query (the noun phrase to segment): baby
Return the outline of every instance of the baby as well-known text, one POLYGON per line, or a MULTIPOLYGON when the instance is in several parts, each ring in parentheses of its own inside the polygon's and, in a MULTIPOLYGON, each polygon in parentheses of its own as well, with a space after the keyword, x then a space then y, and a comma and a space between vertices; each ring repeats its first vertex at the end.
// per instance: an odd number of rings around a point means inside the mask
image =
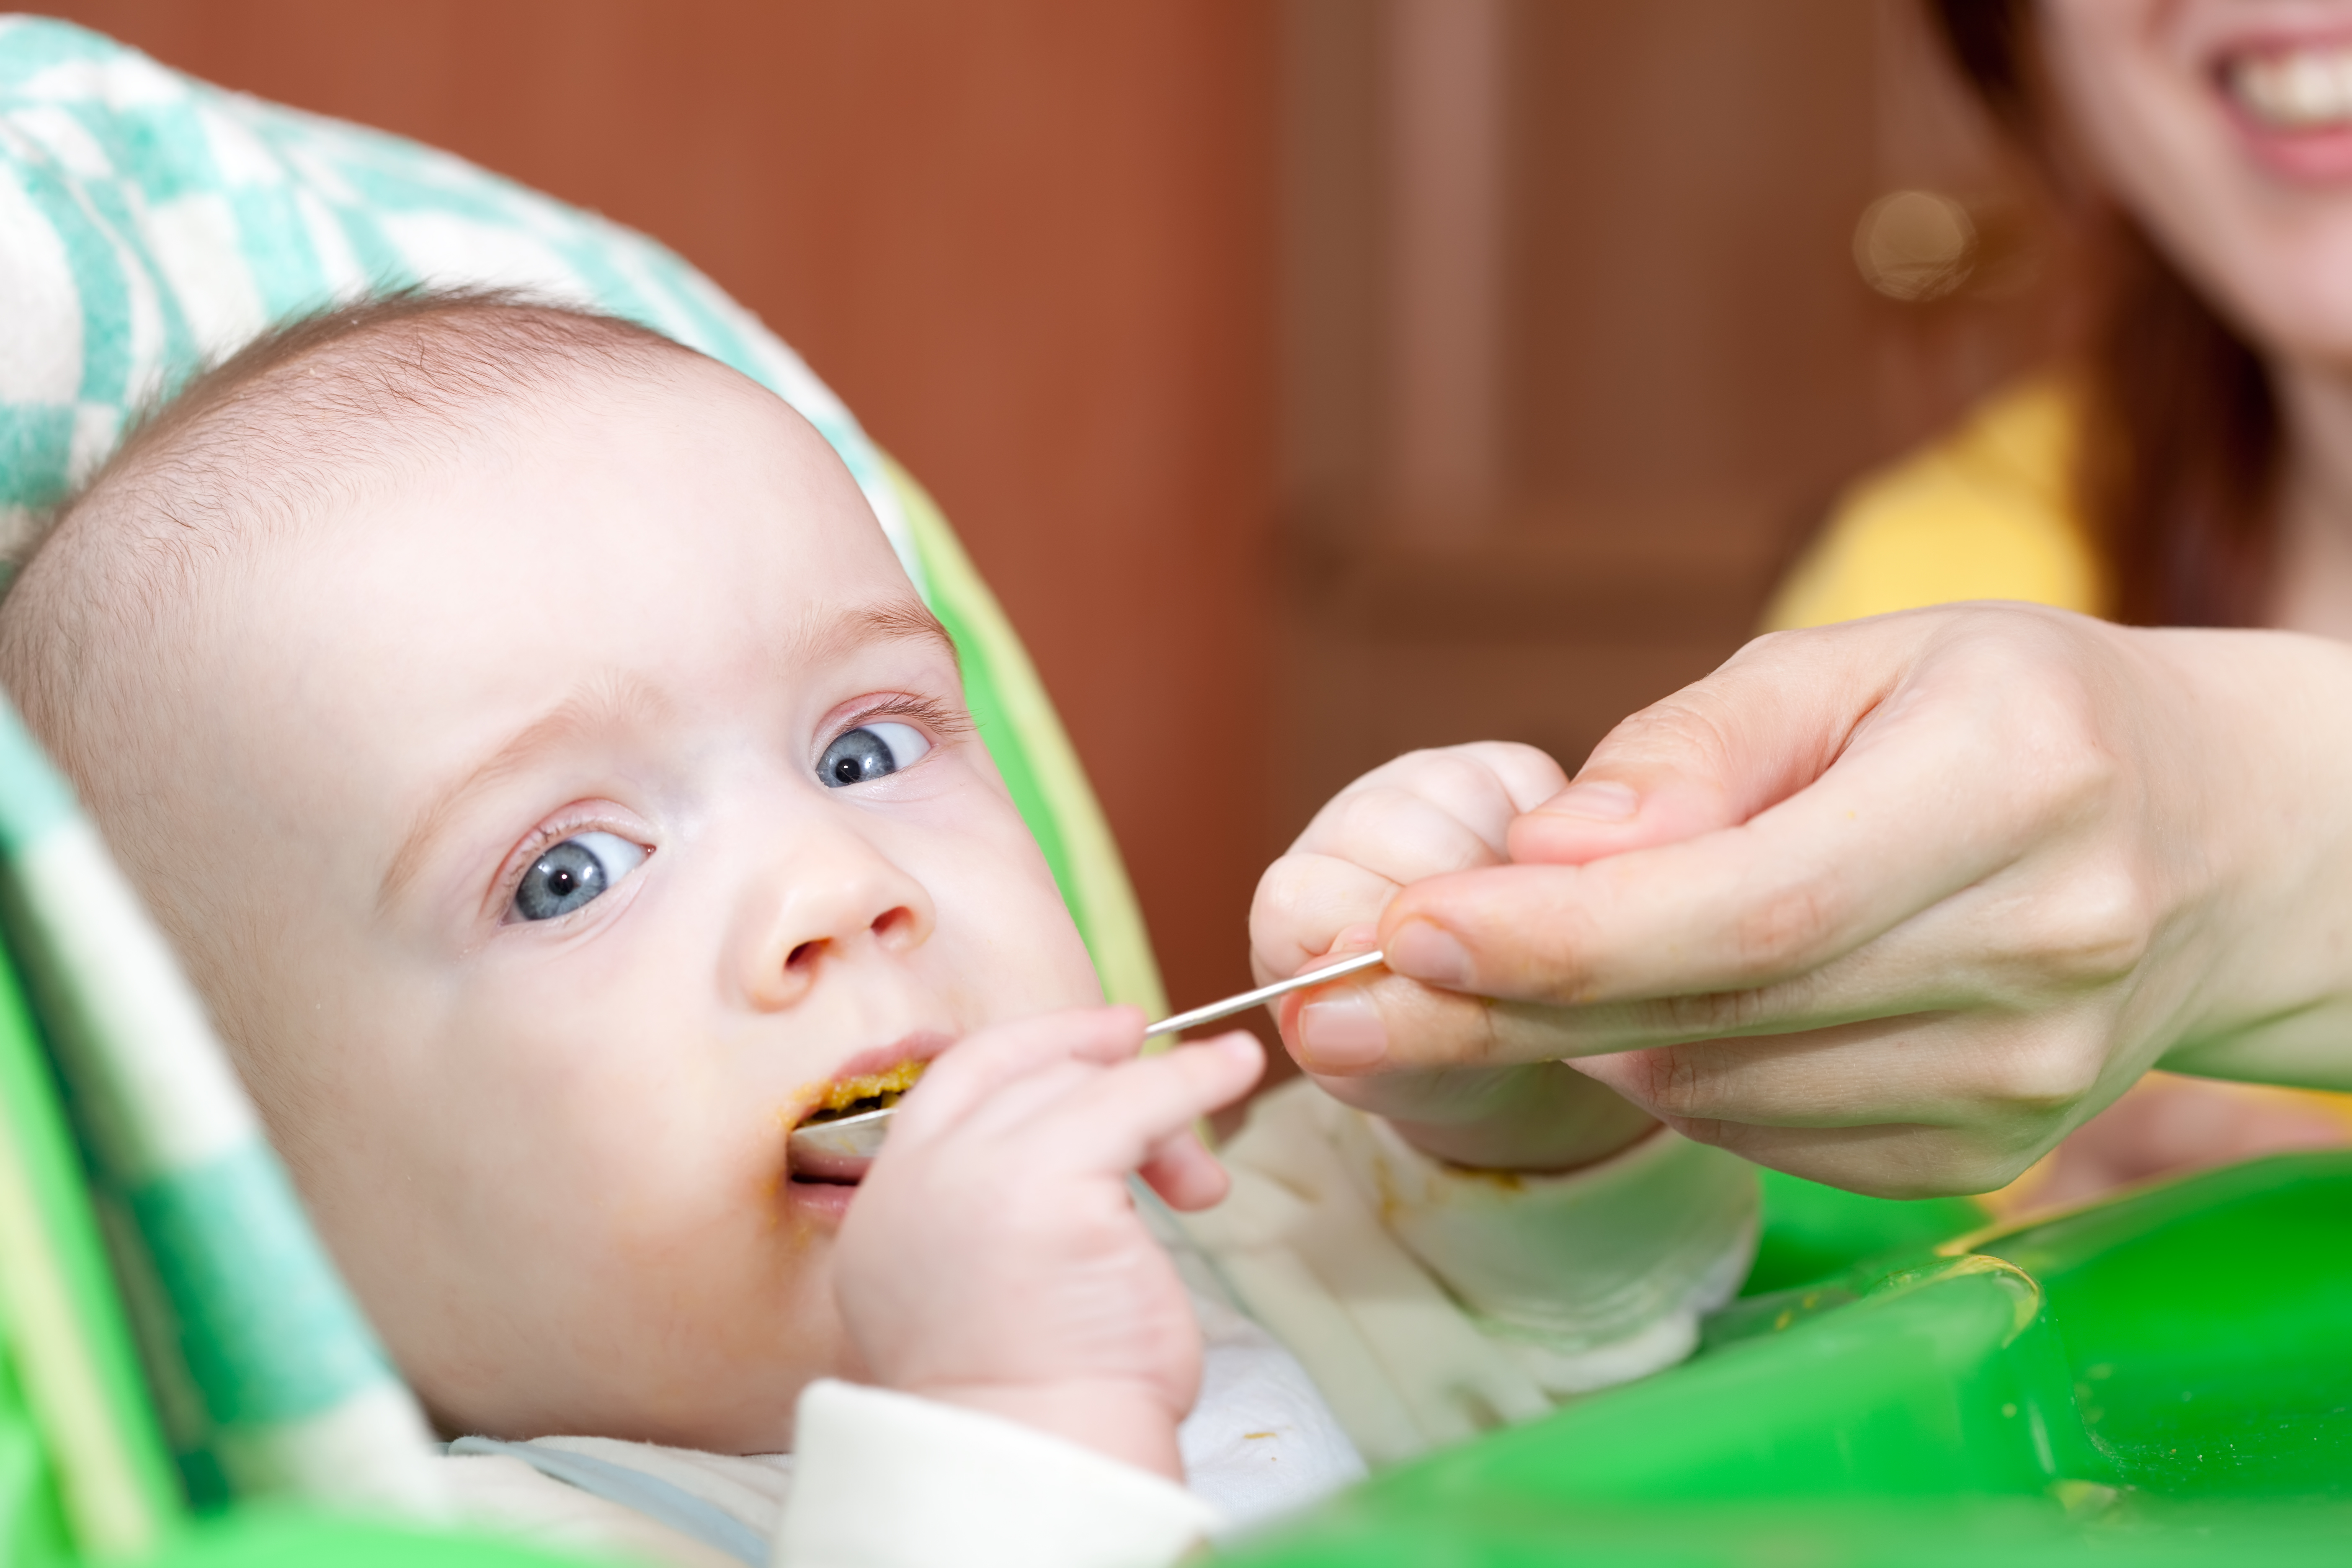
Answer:
MULTIPOLYGON (((208 374, 143 427, 63 512, 0 605, 0 675, 184 954, 338 1264, 454 1447, 448 1470, 478 1511, 680 1562, 1140 1563, 1171 1561, 1219 1524, 1322 1491, 1379 1464, 1673 1361, 1745 1267, 1754 1199, 1737 1163, 1660 1131, 1567 1069, 1389 1087, 1378 1118, 1297 1085, 1268 1099, 1221 1167, 1190 1129, 1252 1087, 1262 1062, 1244 1034, 1139 1058, 1141 1016, 1105 1006, 1085 949, 962 705, 956 657, 831 449, 783 402, 726 368, 633 325, 495 296, 404 294, 286 328, 208 374), (871 1169, 793 1170, 784 1134, 858 1079, 926 1064, 871 1169), (1569 1173, 1495 1179, 1447 1163, 1569 1173), (1134 1176, 1193 1220, 1187 1236, 1134 1176)), ((1535 754, 1489 747, 1406 765, 1385 794, 1484 843, 1559 777, 1535 754)), ((1334 852, 1328 821, 1303 841, 1292 880, 1345 873, 1328 908, 1375 918, 1386 881, 1334 852)))

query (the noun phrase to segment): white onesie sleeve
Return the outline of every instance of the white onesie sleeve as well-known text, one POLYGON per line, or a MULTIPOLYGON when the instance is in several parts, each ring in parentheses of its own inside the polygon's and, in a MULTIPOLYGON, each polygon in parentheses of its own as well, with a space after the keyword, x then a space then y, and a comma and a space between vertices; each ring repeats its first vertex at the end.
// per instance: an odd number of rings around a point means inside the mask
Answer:
POLYGON ((986 1415, 877 1388, 823 1379, 802 1394, 797 1414, 796 1475, 775 1542, 775 1568, 1165 1568, 1204 1541, 1216 1520, 1213 1509, 1171 1481, 1035 1429, 986 1415))
POLYGON ((1696 1345, 1698 1319, 1734 1293, 1752 1257, 1759 1200, 1752 1170, 1737 1158, 1661 1130, 1610 1161, 1560 1176, 1530 1176, 1459 1170, 1413 1150, 1380 1120, 1349 1110, 1302 1081, 1263 1097, 1244 1131, 1223 1151, 1235 1185, 1225 1204, 1182 1222, 1239 1301, 1299 1357, 1365 1458, 1379 1467, 1545 1413, 1570 1396, 1646 1374, 1679 1361, 1696 1345))

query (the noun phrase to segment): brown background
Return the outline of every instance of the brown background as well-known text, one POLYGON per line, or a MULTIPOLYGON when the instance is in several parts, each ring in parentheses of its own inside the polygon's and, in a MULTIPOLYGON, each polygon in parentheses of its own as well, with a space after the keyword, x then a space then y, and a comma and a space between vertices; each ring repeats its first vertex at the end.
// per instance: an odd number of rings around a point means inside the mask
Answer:
POLYGON ((1901 0, 908 0, 848 5, 802 0, 412 0, 399 6, 320 5, 314 0, 73 0, 55 9, 217 82, 424 139, 654 234, 688 257, 791 341, 943 502, 1030 645, 1110 813, 1180 1004, 1244 984, 1243 918, 1256 873, 1331 789, 1399 749, 1496 734, 1537 742, 1572 765, 1615 718, 1711 668, 1744 637, 1776 572, 1847 476, 1923 435, 2033 353, 2043 320, 2037 294, 1898 306, 1861 285, 1849 249, 1857 215, 1878 191, 1917 183, 2002 200, 2004 175, 1901 0), (1400 163, 1446 123, 1399 114, 1399 82, 1466 3, 1490 22, 1492 270, 1470 296, 1419 289, 1400 243, 1400 163), (1475 408, 1426 396, 1399 325, 1405 298, 1461 305, 1494 323, 1475 408), (1395 457, 1423 418, 1467 425, 1484 478, 1454 490, 1399 483, 1395 457))

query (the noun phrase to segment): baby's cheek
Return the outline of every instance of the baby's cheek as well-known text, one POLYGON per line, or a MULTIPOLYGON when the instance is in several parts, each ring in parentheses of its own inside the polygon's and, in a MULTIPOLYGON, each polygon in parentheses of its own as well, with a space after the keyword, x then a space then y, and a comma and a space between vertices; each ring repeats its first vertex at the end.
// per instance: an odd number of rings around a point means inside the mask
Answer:
POLYGON ((948 973, 945 988, 953 999, 954 1016, 970 1030, 1069 1007, 1099 1005, 1103 1000, 1102 988, 1087 947, 1055 893, 1017 903, 1008 899, 964 931, 942 930, 939 957, 948 973))
POLYGON ((784 1174, 782 1137, 755 1115, 746 1115, 747 1127, 678 1136, 655 1132, 608 1149, 600 1164, 595 1194, 614 1250, 638 1263, 678 1262, 699 1251, 738 1247, 777 1229, 784 1174))
POLYGON ((1067 1006, 1099 1005, 1103 998, 1094 963, 1042 855, 1015 814, 1008 824, 990 816, 984 832, 973 832, 939 858, 927 880, 938 907, 937 953, 960 1017, 971 1028, 1067 1006))
POLYGON ((602 1191, 593 1258, 582 1269, 617 1312, 634 1321, 635 1333, 691 1337, 714 1353, 751 1363, 797 1357, 831 1342, 830 1232, 786 1199, 781 1133, 772 1140, 751 1135, 703 1140, 700 1147, 649 1152, 602 1191))

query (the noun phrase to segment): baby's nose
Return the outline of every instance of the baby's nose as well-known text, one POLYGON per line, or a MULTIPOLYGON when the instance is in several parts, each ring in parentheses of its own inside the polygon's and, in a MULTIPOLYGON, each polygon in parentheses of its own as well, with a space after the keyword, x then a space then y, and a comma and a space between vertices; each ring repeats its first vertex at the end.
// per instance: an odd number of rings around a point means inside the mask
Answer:
POLYGON ((829 967, 858 957, 903 953, 921 945, 934 926, 934 909, 920 885, 886 858, 862 847, 860 851, 836 856, 822 869, 803 866, 801 875, 791 877, 772 910, 766 936, 756 943, 748 984, 757 1005, 788 1007, 808 994, 829 967))
MULTIPOLYGON (((868 922, 866 932, 884 951, 901 951, 920 941, 919 915, 910 908, 900 903, 886 910, 868 922)), ((819 963, 841 940, 831 936, 819 936, 796 943, 785 957, 786 971, 806 971, 819 963)))

